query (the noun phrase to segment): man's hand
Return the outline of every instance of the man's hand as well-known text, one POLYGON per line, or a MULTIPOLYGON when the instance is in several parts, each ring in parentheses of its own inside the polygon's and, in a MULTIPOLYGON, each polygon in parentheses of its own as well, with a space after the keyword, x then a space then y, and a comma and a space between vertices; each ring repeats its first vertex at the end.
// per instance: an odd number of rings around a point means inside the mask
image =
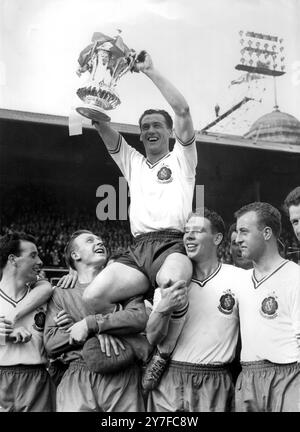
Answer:
POLYGON ((168 287, 163 286, 160 288, 161 294, 161 299, 157 306, 156 311, 162 313, 171 313, 176 310, 181 308, 187 304, 188 300, 188 293, 185 281, 181 280, 176 282, 172 285, 168 287))
POLYGON ((66 330, 70 328, 74 323, 75 322, 71 315, 68 313, 63 309, 54 317, 54 320, 57 326, 61 328, 62 330, 66 330))
POLYGON ((70 327, 70 328, 66 331, 70 333, 69 340, 69 344, 77 344, 84 343, 86 340, 88 336, 88 328, 87 323, 85 319, 80 320, 82 321, 77 322, 70 327))
POLYGON ((57 287, 64 288, 62 289, 74 288, 77 281, 78 277, 77 271, 71 268, 70 268, 68 274, 61 277, 58 282, 57 285, 57 287))
POLYGON ((23 327, 16 327, 9 335, 7 340, 12 342, 15 343, 26 343, 30 341, 32 337, 32 335, 30 331, 23 327))
POLYGON ((100 334, 98 335, 97 335, 100 345, 101 351, 106 354, 107 357, 111 357, 111 348, 112 348, 114 352, 118 357, 119 353, 119 346, 122 350, 126 350, 122 342, 117 338, 107 334, 100 334))
POLYGON ((14 329, 14 324, 12 320, 4 316, 0 316, 0 338, 5 341, 6 337, 12 333, 14 329))
POLYGON ((133 67, 133 71, 138 73, 141 71, 145 73, 149 72, 154 69, 153 61, 152 60, 149 54, 145 51, 141 51, 138 55, 136 59, 135 63, 133 67))

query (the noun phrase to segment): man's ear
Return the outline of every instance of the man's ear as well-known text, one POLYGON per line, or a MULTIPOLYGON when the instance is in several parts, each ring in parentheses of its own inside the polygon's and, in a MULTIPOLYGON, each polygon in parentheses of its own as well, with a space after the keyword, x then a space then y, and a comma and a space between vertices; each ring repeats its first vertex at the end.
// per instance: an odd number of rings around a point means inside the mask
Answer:
POLYGON ((12 265, 16 265, 16 255, 12 254, 11 253, 8 257, 7 261, 11 263, 12 265))
POLYGON ((214 241, 217 246, 219 246, 221 243, 223 239, 223 234, 221 233, 217 233, 215 236, 215 241, 214 241))
POLYGON ((71 252, 71 257, 74 261, 78 261, 80 258, 80 254, 78 252, 74 251, 71 252))
POLYGON ((265 240, 270 240, 271 237, 273 233, 272 228, 271 228, 267 226, 266 226, 263 231, 263 236, 265 240))

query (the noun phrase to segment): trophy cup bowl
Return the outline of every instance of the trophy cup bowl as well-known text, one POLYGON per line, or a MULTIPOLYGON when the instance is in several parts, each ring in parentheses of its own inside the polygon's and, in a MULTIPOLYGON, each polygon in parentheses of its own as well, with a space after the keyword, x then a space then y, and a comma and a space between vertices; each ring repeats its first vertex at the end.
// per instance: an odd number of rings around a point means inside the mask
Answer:
POLYGON ((120 98, 112 88, 107 85, 103 83, 99 83, 97 86, 91 85, 86 87, 82 87, 77 90, 77 94, 84 103, 76 108, 76 111, 82 115, 92 120, 99 121, 109 121, 110 117, 106 113, 106 111, 116 108, 120 103, 120 98))
POLYGON ((76 107, 76 111, 83 116, 95 121, 111 121, 107 111, 114 109, 121 103, 120 99, 115 89, 118 81, 124 74, 133 69, 135 61, 136 54, 134 50, 130 50, 124 43, 120 36, 112 38, 103 34, 98 32, 93 34, 92 44, 88 45, 80 54, 78 61, 80 66, 77 72, 79 76, 83 73, 87 72, 89 74, 86 82, 78 89, 76 93, 83 103, 76 107))

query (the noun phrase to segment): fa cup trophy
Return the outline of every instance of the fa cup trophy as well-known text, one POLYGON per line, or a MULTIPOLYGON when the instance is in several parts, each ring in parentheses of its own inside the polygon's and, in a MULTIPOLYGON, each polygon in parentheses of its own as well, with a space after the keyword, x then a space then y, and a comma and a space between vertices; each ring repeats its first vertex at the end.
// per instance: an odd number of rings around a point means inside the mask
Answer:
POLYGON ((99 121, 109 121, 110 117, 107 115, 106 111, 116 108, 121 102, 116 90, 117 83, 122 76, 129 71, 133 70, 136 59, 136 55, 135 51, 127 47, 119 35, 113 38, 98 32, 92 36, 92 43, 87 46, 80 54, 78 61, 80 66, 77 73, 80 77, 84 72, 88 72, 88 78, 85 84, 77 90, 77 94, 83 103, 75 109, 82 115, 92 120, 99 121))

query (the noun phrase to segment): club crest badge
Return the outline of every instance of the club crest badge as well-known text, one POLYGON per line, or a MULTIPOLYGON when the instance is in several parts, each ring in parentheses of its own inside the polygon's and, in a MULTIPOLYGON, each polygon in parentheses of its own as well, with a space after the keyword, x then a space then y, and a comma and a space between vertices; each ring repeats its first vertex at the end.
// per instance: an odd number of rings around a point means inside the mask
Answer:
POLYGON ((227 290, 220 298, 220 303, 218 307, 219 311, 227 315, 232 314, 235 303, 235 301, 234 294, 230 291, 232 290, 227 290))
POLYGON ((274 293, 266 297, 262 302, 260 312, 262 316, 269 319, 273 319, 277 317, 278 315, 278 305, 277 298, 274 293))
POLYGON ((158 182, 163 183, 168 183, 172 181, 173 180, 172 176, 172 172, 170 168, 167 166, 165 165, 161 167, 157 173, 158 182))
POLYGON ((37 313, 34 316, 34 321, 33 328, 38 331, 41 332, 43 332, 45 324, 45 320, 46 316, 45 311, 42 309, 38 309, 37 313))

